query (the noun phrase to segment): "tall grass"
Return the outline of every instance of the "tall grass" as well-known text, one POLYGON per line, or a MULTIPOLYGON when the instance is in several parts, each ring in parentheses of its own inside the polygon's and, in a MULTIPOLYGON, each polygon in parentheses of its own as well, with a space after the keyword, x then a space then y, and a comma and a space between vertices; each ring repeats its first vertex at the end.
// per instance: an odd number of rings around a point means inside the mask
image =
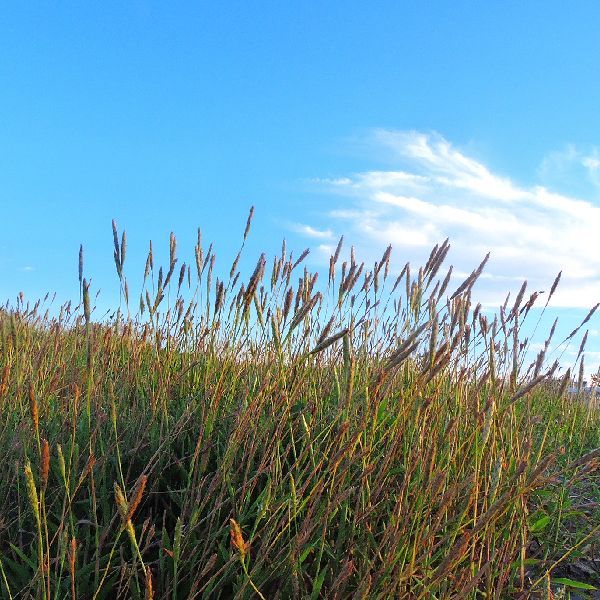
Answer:
POLYGON ((83 249, 79 255, 80 306, 65 305, 53 317, 48 297, 32 306, 22 299, 0 312, 0 598, 500 598, 552 593, 554 573, 571 560, 593 557, 599 538, 598 479, 600 419, 597 408, 564 392, 572 377, 552 363, 550 338, 531 366, 523 365, 529 346, 519 333, 538 296, 521 290, 514 302, 506 301, 492 321, 470 295, 486 260, 458 288, 443 266, 449 242, 435 246, 425 266, 414 272, 408 264, 392 277, 391 248, 370 268, 351 257, 342 263, 343 239, 331 259, 327 282, 321 286, 304 265, 306 251, 297 258, 285 248, 268 262, 262 254, 247 281, 237 268, 251 224, 250 213, 239 255, 220 280, 212 247, 204 250, 199 232, 192 265, 178 262, 176 237, 171 234, 169 264, 158 268, 150 245, 139 302, 132 301, 125 269, 126 237, 113 222, 114 259, 121 292, 121 307, 110 321, 94 322, 93 294, 84 269, 83 249))

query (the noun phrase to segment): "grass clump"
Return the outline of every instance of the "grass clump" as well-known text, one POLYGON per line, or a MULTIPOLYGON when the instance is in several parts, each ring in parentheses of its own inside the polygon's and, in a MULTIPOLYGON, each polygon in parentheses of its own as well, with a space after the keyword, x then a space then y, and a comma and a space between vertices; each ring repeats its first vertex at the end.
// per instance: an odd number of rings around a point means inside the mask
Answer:
POLYGON ((426 265, 413 274, 408 263, 394 279, 390 264, 391 247, 371 269, 351 256, 341 264, 342 239, 331 259, 327 285, 319 287, 313 274, 284 247, 269 267, 263 254, 246 282, 238 272, 239 253, 223 281, 217 276, 212 246, 204 250, 199 233, 192 266, 178 263, 176 236, 170 235, 168 267, 156 267, 151 244, 136 315, 132 310, 125 268, 126 238, 113 222, 115 264, 121 288, 121 306, 114 316, 97 323, 81 250, 79 256, 80 306, 65 305, 52 317, 47 298, 31 306, 22 300, 0 312, 0 545, 0 598, 498 598, 550 594, 569 581, 592 587, 599 537, 599 476, 600 416, 593 404, 565 392, 572 375, 549 363, 550 338, 529 369, 523 365, 528 346, 519 333, 538 296, 526 299, 524 286, 512 305, 507 300, 493 320, 471 302, 471 292, 486 260, 451 294, 451 271, 441 272, 449 242, 434 247, 426 265), (589 568, 584 580, 568 578, 559 569, 578 563, 589 568))

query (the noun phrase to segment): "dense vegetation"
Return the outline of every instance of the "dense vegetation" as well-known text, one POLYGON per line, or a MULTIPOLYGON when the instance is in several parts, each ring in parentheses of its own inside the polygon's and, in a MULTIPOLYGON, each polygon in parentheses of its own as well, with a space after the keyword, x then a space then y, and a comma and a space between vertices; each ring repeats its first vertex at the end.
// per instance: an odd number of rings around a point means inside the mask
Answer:
MULTIPOLYGON (((243 285, 236 259, 224 280, 217 278, 213 249, 203 250, 199 234, 192 267, 178 263, 175 236, 171 236, 169 265, 158 269, 150 247, 137 314, 132 317, 125 270, 126 240, 114 227, 114 258, 124 300, 114 317, 97 323, 80 252, 81 305, 48 311, 48 298, 32 306, 22 300, 0 311, 0 598, 459 598, 550 597, 560 586, 592 588, 599 549, 600 511, 599 477, 600 413, 585 397, 567 392, 572 376, 554 365, 550 338, 529 367, 523 364, 530 347, 519 331, 538 298, 522 291, 493 317, 471 304, 471 291, 486 261, 458 287, 442 266, 450 245, 446 242, 435 248, 425 266, 414 273, 407 264, 399 273, 390 267, 390 248, 372 268, 357 263, 353 250, 342 265, 342 241, 332 257, 326 286, 304 267, 305 251, 297 260, 283 248, 269 269, 264 254, 243 285)), ((544 297, 546 305, 559 279, 544 297)))

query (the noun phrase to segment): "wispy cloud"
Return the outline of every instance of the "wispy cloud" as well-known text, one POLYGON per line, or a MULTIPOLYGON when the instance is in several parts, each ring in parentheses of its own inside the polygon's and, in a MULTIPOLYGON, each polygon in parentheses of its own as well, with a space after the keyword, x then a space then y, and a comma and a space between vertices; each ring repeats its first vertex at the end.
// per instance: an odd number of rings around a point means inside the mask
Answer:
POLYGON ((316 228, 309 225, 299 223, 295 223, 291 225, 291 229, 296 232, 311 238, 316 239, 331 239, 333 236, 333 232, 329 229, 322 230, 316 228))
POLYGON ((570 190, 568 192, 600 199, 600 151, 596 147, 586 148, 580 148, 572 144, 568 144, 561 150, 548 153, 542 162, 538 170, 538 175, 541 182, 548 187, 561 191, 570 190))
MULTIPOLYGON (((320 180, 318 184, 341 198, 339 205, 326 214, 335 229, 346 233, 366 254, 379 252, 387 243, 391 243, 402 260, 423 261, 433 245, 450 236, 452 247, 450 260, 458 271, 469 272, 487 252, 492 251, 486 276, 477 287, 483 302, 494 304, 503 300, 508 288, 516 288, 524 278, 529 280, 531 289, 547 290, 559 270, 563 270, 563 281, 552 304, 565 307, 589 307, 600 300, 600 257, 597 241, 600 236, 600 206, 593 201, 580 199, 553 191, 547 185, 523 186, 491 169, 435 133, 377 130, 365 143, 378 145, 398 164, 396 169, 347 174, 331 180, 320 180)), ((600 178, 600 157, 591 152, 584 154, 572 151, 593 182, 593 176, 600 178)), ((321 231, 303 224, 303 234, 324 239, 331 230, 321 231)), ((559 159, 550 155, 540 169, 540 176, 552 168, 550 163, 559 159)))

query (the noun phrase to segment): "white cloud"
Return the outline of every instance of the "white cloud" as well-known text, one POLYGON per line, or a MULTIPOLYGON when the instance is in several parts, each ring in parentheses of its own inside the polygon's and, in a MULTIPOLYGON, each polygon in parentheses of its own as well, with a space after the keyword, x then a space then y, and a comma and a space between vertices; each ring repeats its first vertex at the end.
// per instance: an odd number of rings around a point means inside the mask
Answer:
POLYGON ((538 176, 544 185, 560 190, 566 190, 597 199, 600 199, 600 151, 594 147, 581 149, 572 144, 568 144, 561 150, 549 153, 542 162, 538 171, 538 176))
POLYGON ((334 245, 320 244, 317 248, 318 252, 322 255, 323 258, 327 258, 328 259, 334 251, 334 245))
POLYGON ((333 236, 333 232, 329 229, 324 230, 320 230, 309 225, 297 223, 291 225, 291 228, 296 232, 311 238, 320 239, 331 239, 333 236))
MULTIPOLYGON (((523 278, 529 281, 529 290, 548 290, 559 270, 563 271, 562 282, 553 300, 553 306, 574 307, 589 307, 600 300, 600 255, 597 242, 600 236, 600 204, 551 191, 547 185, 526 187, 494 172, 485 165, 464 153, 438 134, 377 130, 366 143, 375 143, 391 155, 399 168, 389 171, 375 170, 318 182, 320 186, 345 199, 341 205, 329 211, 328 216, 369 259, 379 253, 389 243, 393 244, 398 263, 408 260, 422 264, 433 245, 449 236, 452 247, 448 262, 454 264, 457 271, 470 272, 489 250, 492 254, 484 276, 477 286, 478 299, 490 304, 502 302, 508 290, 518 288, 523 278)), ((588 174, 591 184, 596 176, 600 183, 600 155, 592 151, 584 154, 569 146, 565 155, 550 155, 540 169, 540 179, 562 161, 576 161, 588 174)))
POLYGON ((600 167, 600 160, 595 156, 587 156, 582 159, 582 163, 590 172, 597 171, 600 167))

